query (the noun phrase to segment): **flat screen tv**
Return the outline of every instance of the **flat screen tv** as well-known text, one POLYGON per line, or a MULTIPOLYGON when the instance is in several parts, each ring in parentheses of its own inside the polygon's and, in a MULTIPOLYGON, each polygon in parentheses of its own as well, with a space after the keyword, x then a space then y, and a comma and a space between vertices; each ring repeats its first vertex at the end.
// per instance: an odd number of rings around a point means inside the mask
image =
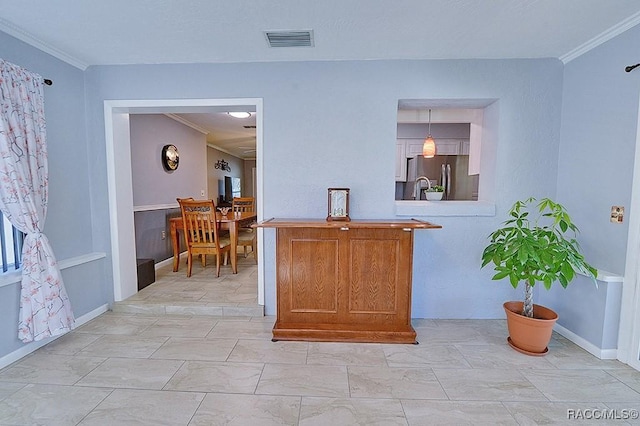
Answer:
POLYGON ((231 203, 233 198, 241 196, 241 179, 237 177, 233 177, 225 176, 224 183, 224 195, 223 200, 228 203, 231 203))

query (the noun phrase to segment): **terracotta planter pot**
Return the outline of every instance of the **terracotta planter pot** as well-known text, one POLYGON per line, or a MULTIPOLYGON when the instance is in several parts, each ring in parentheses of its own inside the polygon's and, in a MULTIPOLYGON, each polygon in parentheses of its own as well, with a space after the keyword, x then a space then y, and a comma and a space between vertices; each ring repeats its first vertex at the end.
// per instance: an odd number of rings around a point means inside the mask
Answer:
POLYGON ((521 314, 523 305, 522 301, 510 301, 503 304, 506 313, 509 336, 508 343, 515 349, 523 353, 530 355, 545 355, 548 351, 547 346, 551 338, 553 327, 559 316, 552 310, 542 306, 534 304, 534 318, 529 318, 521 314))

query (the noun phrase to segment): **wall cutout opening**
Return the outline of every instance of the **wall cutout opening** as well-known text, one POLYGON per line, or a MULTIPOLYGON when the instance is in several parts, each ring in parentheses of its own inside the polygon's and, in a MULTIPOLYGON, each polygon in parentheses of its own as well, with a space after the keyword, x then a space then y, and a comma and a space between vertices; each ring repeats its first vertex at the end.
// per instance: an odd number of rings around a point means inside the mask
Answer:
POLYGON ((442 202, 492 200, 494 185, 491 181, 495 167, 495 147, 497 136, 497 103, 495 99, 468 100, 449 100, 405 99, 398 102, 396 150, 395 197, 396 201, 415 201, 426 200, 429 191, 443 191, 442 202), (436 155, 432 158, 425 158, 422 151, 425 138, 430 134, 436 141, 436 155))

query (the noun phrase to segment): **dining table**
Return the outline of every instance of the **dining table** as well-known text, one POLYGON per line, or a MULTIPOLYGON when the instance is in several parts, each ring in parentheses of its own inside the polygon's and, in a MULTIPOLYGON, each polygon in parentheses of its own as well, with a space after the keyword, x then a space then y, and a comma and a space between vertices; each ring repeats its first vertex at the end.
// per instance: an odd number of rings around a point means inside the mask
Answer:
MULTIPOLYGON (((221 229, 229 231, 230 241, 230 252, 232 272, 237 274, 237 258, 238 232, 240 228, 256 221, 257 217, 257 212, 229 212, 225 215, 218 211, 216 213, 216 220, 219 224, 221 229)), ((179 230, 184 232, 184 225, 182 217, 180 216, 169 219, 170 229, 170 236, 172 241, 173 257, 173 271, 176 272, 179 270, 180 250, 179 230)))

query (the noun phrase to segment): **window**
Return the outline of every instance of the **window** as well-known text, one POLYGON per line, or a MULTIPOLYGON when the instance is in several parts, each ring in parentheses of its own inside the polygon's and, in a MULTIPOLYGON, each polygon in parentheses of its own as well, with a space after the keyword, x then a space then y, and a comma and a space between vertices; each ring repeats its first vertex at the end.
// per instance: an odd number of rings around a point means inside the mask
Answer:
POLYGON ((21 262, 21 253, 24 234, 13 227, 7 218, 0 212, 0 256, 2 272, 6 272, 11 269, 19 269, 21 262))

